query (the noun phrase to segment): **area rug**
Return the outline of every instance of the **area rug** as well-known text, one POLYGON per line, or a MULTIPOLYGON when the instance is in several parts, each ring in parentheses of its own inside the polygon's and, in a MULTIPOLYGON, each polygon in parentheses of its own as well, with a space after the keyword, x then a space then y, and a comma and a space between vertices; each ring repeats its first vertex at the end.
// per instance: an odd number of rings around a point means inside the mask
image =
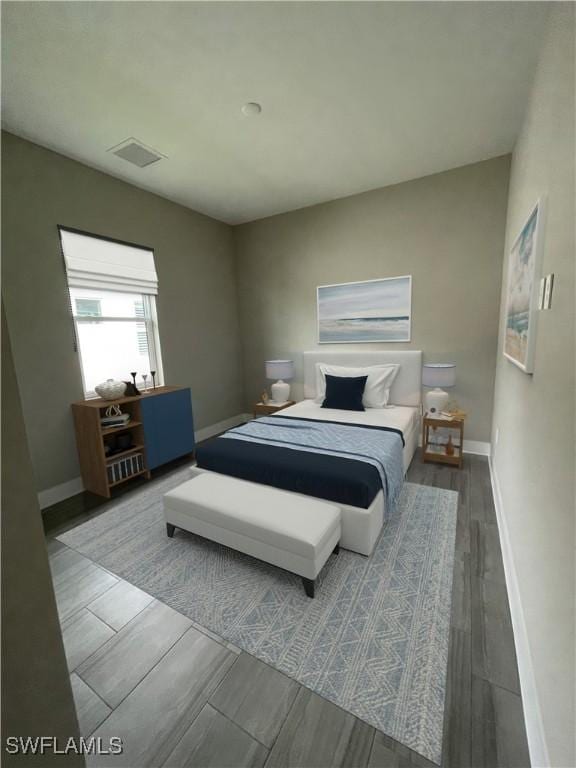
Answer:
POLYGON ((210 630, 272 666, 434 762, 440 763, 448 653, 452 576, 456 524, 457 492, 406 483, 395 511, 388 517, 374 552, 370 558, 341 549, 340 554, 331 556, 318 581, 315 600, 305 597, 300 578, 196 536, 178 530, 173 539, 167 538, 162 512, 162 494, 190 477, 187 468, 149 485, 114 503, 100 516, 59 537, 61 541, 210 630))

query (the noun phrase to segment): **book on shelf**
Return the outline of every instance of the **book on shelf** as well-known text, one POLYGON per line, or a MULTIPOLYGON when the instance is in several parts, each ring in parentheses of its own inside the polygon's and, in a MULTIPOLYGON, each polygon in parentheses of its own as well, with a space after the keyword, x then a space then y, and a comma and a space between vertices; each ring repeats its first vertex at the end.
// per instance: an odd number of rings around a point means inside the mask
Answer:
POLYGON ((445 450, 445 446, 440 444, 427 444, 425 451, 427 453, 440 454, 445 455, 446 451, 445 450))
POLYGON ((118 460, 108 465, 107 471, 108 483, 114 483, 126 479, 144 470, 143 453, 138 453, 118 460))
MULTIPOLYGON (((425 453, 431 453, 441 455, 446 455, 446 443, 428 443, 425 449, 425 453)), ((453 443, 454 453, 457 455, 460 451, 460 445, 453 443)))
POLYGON ((105 428, 115 426, 122 426, 127 424, 130 420, 130 414, 123 414, 118 416, 106 417, 101 418, 100 422, 102 427, 105 428))
POLYGON ((443 420, 455 420, 459 421, 464 420, 466 416, 466 412, 459 410, 452 411, 441 411, 436 417, 443 420))
MULTIPOLYGON (((433 439, 429 440, 428 445, 435 445, 444 446, 448 443, 450 435, 434 435, 433 439)), ((458 437, 456 438, 452 437, 452 444, 456 447, 460 445, 460 441, 458 437)))

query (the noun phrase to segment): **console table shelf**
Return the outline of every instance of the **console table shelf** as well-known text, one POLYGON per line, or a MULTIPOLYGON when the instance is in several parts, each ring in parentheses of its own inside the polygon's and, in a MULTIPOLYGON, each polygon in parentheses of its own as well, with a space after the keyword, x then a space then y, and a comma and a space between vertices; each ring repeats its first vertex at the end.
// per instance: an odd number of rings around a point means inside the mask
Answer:
POLYGON ((111 463, 118 459, 125 457, 139 451, 142 452, 145 447, 142 443, 138 445, 133 445, 130 449, 110 455, 107 455, 106 459, 107 463, 111 463))
POLYGON ((143 425, 141 421, 131 421, 126 424, 121 426, 113 427, 102 428, 102 436, 104 437, 109 435, 118 434, 124 431, 138 427, 143 425))
POLYGON ((177 458, 194 452, 194 432, 190 388, 168 386, 157 388, 141 395, 108 400, 97 398, 72 403, 72 408, 81 473, 85 489, 93 493, 110 498, 111 489, 135 477, 150 479, 152 469, 177 458), (118 405, 123 413, 130 414, 130 422, 116 427, 103 427, 101 421, 108 407, 118 405), (107 446, 114 449, 114 453, 107 453, 107 446), (124 476, 118 477, 121 471, 124 476))

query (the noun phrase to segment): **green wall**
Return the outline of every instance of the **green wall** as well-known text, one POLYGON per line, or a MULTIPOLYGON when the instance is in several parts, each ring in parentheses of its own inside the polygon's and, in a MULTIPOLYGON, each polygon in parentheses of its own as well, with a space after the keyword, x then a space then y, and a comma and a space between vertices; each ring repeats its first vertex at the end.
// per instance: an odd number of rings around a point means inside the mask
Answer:
MULTIPOLYGON (((301 351, 317 348, 316 287, 320 285, 412 274, 412 343, 347 345, 345 349, 422 349, 427 361, 456 361, 457 370, 456 400, 469 412, 465 438, 489 442, 497 343, 502 260, 510 157, 506 156, 235 227, 247 408, 265 387, 263 360, 271 357, 292 358, 298 363, 294 391, 297 399, 302 396, 301 351)), ((343 347, 323 344, 324 351, 343 347)))
MULTIPOLYGON (((2 492, 1 496, 2 510, 2 728, 3 736, 55 736, 61 747, 69 737, 80 737, 58 617, 41 517, 36 496, 10 342, 2 303, 2 492)), ((86 763, 80 755, 57 756, 50 752, 42 756, 2 754, 2 766, 23 765, 40 768, 65 765, 70 768, 79 768, 86 763)))
POLYGON ((235 227, 218 222, 4 132, 3 137, 3 291, 30 447, 39 492, 80 476, 69 404, 83 396, 79 365, 68 308, 66 281, 59 246, 57 223, 153 247, 159 276, 158 316, 166 382, 192 387, 197 430, 249 411, 264 386, 263 361, 270 357, 291 357, 297 361, 296 397, 301 397, 301 351, 316 348, 316 285, 407 274, 413 275, 412 342, 394 347, 423 349, 428 361, 454 360, 457 364, 456 399, 469 412, 466 439, 480 441, 490 440, 504 230, 510 160, 508 156, 235 227))
POLYGON ((192 387, 195 427, 201 429, 242 412, 242 379, 231 227, 4 132, 2 136, 2 287, 33 466, 39 492, 79 477, 70 403, 83 397, 79 360, 73 346, 73 330, 68 310, 67 289, 57 230, 58 224, 154 247, 160 289, 157 304, 165 382, 192 387))
POLYGON ((501 531, 532 764, 560 767, 576 765, 576 751, 574 739, 575 705, 575 519, 575 228, 575 95, 574 46, 575 12, 574 3, 551 3, 548 27, 523 127, 513 154, 506 235, 506 255, 538 198, 546 202, 542 274, 555 273, 552 308, 538 313, 533 376, 525 374, 502 355, 505 320, 505 282, 509 259, 504 262, 500 342, 498 351, 493 426, 493 472, 500 495, 501 531))

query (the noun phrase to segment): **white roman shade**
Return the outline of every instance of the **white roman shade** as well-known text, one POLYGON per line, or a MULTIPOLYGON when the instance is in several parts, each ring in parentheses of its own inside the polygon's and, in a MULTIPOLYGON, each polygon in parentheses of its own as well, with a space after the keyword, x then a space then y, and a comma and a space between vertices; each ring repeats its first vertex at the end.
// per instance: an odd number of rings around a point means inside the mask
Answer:
POLYGON ((93 289, 100 289, 158 295, 158 280, 155 268, 153 251, 144 247, 136 246, 60 228, 60 234, 69 285, 73 287, 93 289))

